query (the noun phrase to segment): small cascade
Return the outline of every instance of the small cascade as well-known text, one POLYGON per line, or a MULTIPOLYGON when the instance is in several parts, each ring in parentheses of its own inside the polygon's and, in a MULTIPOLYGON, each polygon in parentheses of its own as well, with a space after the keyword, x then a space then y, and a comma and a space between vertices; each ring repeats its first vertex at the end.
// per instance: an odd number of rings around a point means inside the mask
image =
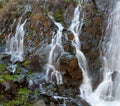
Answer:
POLYGON ((27 20, 26 20, 21 24, 22 17, 21 17, 18 22, 16 29, 16 32, 14 37, 12 34, 9 34, 6 38, 6 46, 5 53, 11 56, 11 59, 12 65, 9 66, 11 67, 7 67, 14 73, 15 71, 17 66, 16 66, 15 62, 19 61, 23 61, 24 59, 24 34, 25 36, 24 26, 27 20))
MULTIPOLYGON (((87 89, 89 86, 89 92, 91 92, 92 91, 91 86, 90 79, 88 77, 88 68, 87 61, 84 55, 80 49, 81 48, 80 39, 79 41, 79 36, 81 32, 82 27, 84 23, 84 14, 81 4, 84 1, 78 1, 79 3, 75 9, 74 11, 74 15, 70 26, 68 29, 69 30, 73 33, 74 37, 73 41, 72 39, 72 44, 76 51, 76 58, 77 56, 79 66, 83 73, 83 83, 81 87, 80 88, 82 92, 81 93, 85 92, 84 89, 87 89)), ((55 21, 54 17, 52 17, 49 13, 49 16, 54 23, 58 28, 57 32, 52 39, 50 46, 51 49, 49 55, 48 59, 47 70, 46 77, 47 81, 50 80, 52 80, 55 75, 57 82, 57 84, 59 84, 63 83, 62 79, 62 75, 61 75, 60 71, 57 70, 56 67, 55 67, 57 63, 56 62, 56 57, 55 57, 57 52, 59 52, 60 55, 61 54, 65 51, 64 50, 62 46, 62 32, 64 28, 61 24, 55 21), (59 48, 59 51, 58 50, 59 48)))
POLYGON ((69 30, 73 33, 74 37, 73 42, 72 40, 72 45, 75 47, 76 51, 76 58, 77 56, 79 66, 82 71, 83 75, 83 83, 80 87, 81 95, 84 95, 84 93, 88 93, 87 94, 91 93, 92 90, 91 85, 90 78, 89 80, 88 73, 88 66, 87 61, 82 51, 80 50, 81 46, 79 38, 79 36, 81 32, 82 27, 84 23, 84 14, 81 4, 83 2, 80 2, 76 8, 75 7, 73 19, 70 26, 69 30), (89 90, 84 90, 87 89, 89 90))
POLYGON ((95 90, 95 91, 92 92, 91 95, 84 95, 86 96, 86 100, 93 106, 120 106, 120 13, 120 0, 118 0, 116 4, 116 6, 114 6, 114 8, 111 14, 110 15, 109 20, 110 18, 108 25, 106 29, 106 35, 103 44, 103 55, 102 53, 103 61, 103 68, 102 66, 103 72, 103 79, 102 81, 95 90))
POLYGON ((17 61, 23 61, 24 59, 24 34, 25 36, 24 26, 27 20, 25 20, 21 25, 21 22, 22 18, 20 18, 16 28, 16 32, 14 37, 12 34, 9 34, 6 39, 6 48, 5 52, 10 55, 11 55, 11 60, 13 63, 17 61))
POLYGON ((62 84, 63 82, 62 75, 59 70, 57 70, 55 66, 57 65, 57 59, 59 55, 63 52, 64 52, 62 45, 62 35, 63 37, 62 32, 64 28, 65 27, 61 26, 63 25, 55 21, 54 17, 52 17, 49 13, 49 17, 54 23, 58 28, 57 32, 53 34, 54 36, 52 39, 50 46, 51 49, 49 53, 48 60, 47 68, 46 79, 48 81, 52 81, 54 77, 55 77, 55 78, 57 82, 57 84, 62 84))

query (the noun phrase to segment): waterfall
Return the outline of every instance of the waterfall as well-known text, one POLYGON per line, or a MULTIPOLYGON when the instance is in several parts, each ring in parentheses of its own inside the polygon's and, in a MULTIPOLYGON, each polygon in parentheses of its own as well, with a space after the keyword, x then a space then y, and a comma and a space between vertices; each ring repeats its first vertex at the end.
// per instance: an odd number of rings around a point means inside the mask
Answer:
POLYGON ((55 21, 54 17, 52 17, 49 13, 49 17, 54 23, 58 28, 57 33, 54 32, 53 36, 54 35, 54 37, 52 39, 50 46, 51 49, 49 53, 48 60, 47 68, 46 77, 47 82, 48 81, 52 81, 54 78, 54 76, 57 82, 57 84, 62 84, 63 82, 62 75, 59 70, 57 70, 55 66, 58 64, 56 63, 58 56, 63 52, 64 52, 62 44, 62 35, 63 37, 62 32, 64 28, 65 27, 61 26, 63 25, 55 21))
MULTIPOLYGON (((90 81, 88 77, 88 68, 87 61, 84 55, 81 50, 80 51, 81 46, 79 38, 79 36, 81 32, 82 27, 84 22, 83 23, 84 17, 84 12, 83 12, 81 4, 84 1, 78 1, 79 3, 75 9, 74 11, 74 15, 70 26, 68 29, 69 30, 73 33, 74 37, 73 41, 72 39, 72 44, 76 51, 76 57, 78 61, 78 64, 81 69, 83 73, 83 82, 82 86, 81 91, 89 86, 89 93, 91 90, 91 86, 90 81)), ((60 52, 58 53, 62 54, 64 51, 62 44, 62 32, 64 28, 61 24, 55 21, 54 17, 52 17, 49 13, 49 16, 54 23, 58 28, 57 32, 52 39, 50 46, 51 49, 48 57, 48 61, 47 68, 46 76, 47 82, 49 79, 49 81, 53 79, 53 76, 55 76, 57 80, 58 85, 59 84, 63 83, 62 78, 62 73, 61 75, 60 70, 58 71, 55 66, 55 57, 54 57, 56 52, 60 52), (58 50, 59 48, 59 51, 58 50)))
POLYGON ((15 63, 15 62, 19 61, 23 61, 24 59, 24 34, 25 36, 24 26, 27 20, 26 20, 21 24, 22 17, 21 17, 18 22, 16 29, 16 32, 14 36, 11 34, 9 34, 6 38, 6 46, 5 53, 11 56, 11 60, 12 64, 9 66, 8 67, 9 70, 14 73, 17 67, 15 63))
POLYGON ((18 22, 16 29, 16 31, 15 36, 14 36, 10 34, 7 36, 6 41, 6 48, 5 52, 10 55, 11 55, 11 60, 14 64, 16 61, 23 61, 24 59, 24 34, 25 36, 24 26, 26 22, 26 20, 21 24, 22 17, 21 17, 18 22))
POLYGON ((81 35, 81 30, 84 23, 84 14, 81 4, 83 1, 80 1, 78 5, 75 9, 74 11, 74 15, 69 29, 73 34, 74 35, 74 39, 73 39, 72 43, 76 50, 76 55, 78 62, 78 64, 81 70, 82 70, 83 76, 83 83, 80 87, 81 95, 84 95, 84 93, 88 94, 92 91, 91 84, 90 80, 88 76, 88 64, 86 58, 81 50, 80 51, 81 46, 79 38, 80 33, 81 35), (88 90, 85 90, 86 89, 88 90))
POLYGON ((103 79, 102 81, 94 91, 89 95, 85 95, 86 97, 85 99, 93 106, 120 106, 120 13, 120 0, 118 0, 113 10, 110 15, 109 20, 110 18, 108 25, 106 29, 106 34, 105 38, 103 42, 103 55, 102 53, 103 61, 103 65, 102 69, 103 75, 103 79))

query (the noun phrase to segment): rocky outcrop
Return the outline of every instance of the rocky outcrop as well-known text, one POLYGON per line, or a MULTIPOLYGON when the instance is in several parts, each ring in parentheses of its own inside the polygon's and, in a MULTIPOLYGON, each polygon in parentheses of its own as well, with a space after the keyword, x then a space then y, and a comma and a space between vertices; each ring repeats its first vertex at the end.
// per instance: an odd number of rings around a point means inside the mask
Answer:
POLYGON ((68 85, 79 86, 82 79, 82 72, 79 67, 78 64, 78 62, 76 56, 73 56, 75 55, 68 53, 70 52, 64 52, 61 56, 59 62, 60 60, 59 64, 59 68, 61 72, 62 72, 64 76, 64 80, 66 80, 68 84, 68 85))
MULTIPOLYGON (((18 19, 23 15, 22 23, 27 17, 27 22, 25 26, 25 43, 24 41, 25 47, 25 62, 17 63, 18 67, 15 74, 24 76, 24 78, 21 78, 22 80, 14 82, 11 82, 11 76, 17 77, 12 74, 8 73, 8 80, 3 83, 0 82, 0 93, 5 94, 7 93, 2 89, 9 87, 8 94, 6 97, 9 97, 12 88, 16 90, 16 96, 13 92, 14 97, 20 96, 16 99, 20 99, 22 94, 19 94, 20 88, 18 92, 16 87, 26 87, 30 89, 33 94, 39 90, 41 91, 30 98, 31 99, 35 98, 35 99, 39 100, 41 93, 45 93, 50 96, 52 95, 62 95, 70 97, 75 95, 76 96, 79 92, 79 86, 82 81, 82 72, 78 65, 77 59, 75 55, 75 49, 72 45, 72 41, 74 38, 73 34, 66 29, 63 30, 64 37, 62 38, 63 46, 65 52, 58 56, 58 61, 56 67, 62 73, 64 80, 64 85, 62 89, 60 86, 53 85, 51 84, 47 84, 44 78, 45 74, 44 66, 47 64, 48 56, 50 50, 49 45, 51 41, 54 31, 56 34, 56 27, 53 23, 48 17, 48 13, 51 12, 57 21, 61 23, 67 28, 68 28, 70 24, 72 19, 73 13, 76 3, 74 0, 46 0, 48 1, 42 0, 21 0, 15 4, 15 8, 10 8, 10 12, 6 12, 2 17, 5 17, 0 19, 1 24, 0 29, 0 44, 3 46, 0 46, 0 52, 3 52, 5 47, 5 40, 6 36, 10 33, 15 34, 16 26, 18 19), (66 41, 65 37, 69 38, 66 41), (36 75, 31 75, 31 73, 34 74, 36 75), (17 86, 13 86, 14 84, 17 86)), ((83 9, 85 13, 85 18, 84 23, 81 34, 80 33, 81 48, 87 59, 89 67, 90 72, 89 73, 92 77, 93 83, 96 87, 100 72, 99 70, 101 66, 100 53, 100 48, 99 43, 105 31, 106 22, 104 20, 107 15, 107 11, 106 7, 108 7, 108 1, 101 2, 104 0, 96 0, 95 4, 96 2, 97 9, 92 2, 83 3, 83 9)), ((0 59, 3 63, 10 63, 7 56, 6 58, 2 56, 4 58, 0 59)), ((25 88, 22 93, 26 92, 24 96, 28 95, 28 92, 25 88)), ((1 70, 0 74, 6 76, 2 74, 4 70, 1 70)), ((88 105, 86 102, 80 103, 88 105)), ((6 68, 5 71, 11 71, 6 68)), ((51 100, 51 96, 50 98, 46 100, 51 100)), ((42 101, 38 101, 39 104, 42 101)), ((58 102, 55 104, 60 104, 58 102)), ((9 98, 12 99, 12 96, 9 98)), ((70 103, 73 105, 74 103, 70 103)), ((74 105, 77 106, 77 104, 74 105)), ((55 101, 50 101, 53 102, 55 101)))
MULTIPOLYGON (((4 43, 5 37, 10 33, 15 33, 15 29, 17 21, 14 24, 13 21, 14 19, 18 20, 24 10, 26 10, 26 12, 23 16, 23 21, 24 21, 26 17, 28 20, 26 25, 25 26, 26 31, 25 40, 25 54, 26 59, 30 58, 34 62, 31 62, 32 67, 31 68, 34 70, 42 70, 41 66, 42 68, 47 63, 49 50, 49 46, 48 46, 51 41, 52 35, 53 35, 53 31, 57 29, 56 28, 53 24, 53 22, 49 19, 48 14, 48 12, 52 12, 54 17, 57 21, 62 23, 65 27, 69 27, 73 14, 74 9, 76 5, 76 2, 67 2, 64 0, 58 1, 60 0, 53 0, 52 2, 49 0, 45 2, 46 1, 26 1, 27 5, 21 0, 22 1, 16 2, 18 3, 16 8, 19 7, 17 11, 13 9, 9 19, 7 15, 5 17, 2 22, 1 28, 1 34, 0 38, 3 43, 4 43), (38 58, 40 61, 35 62, 34 56, 38 58), (37 67, 38 68, 34 68, 33 66, 37 67), (27 8, 29 7, 30 9, 27 8)), ((94 71, 99 69, 100 65, 99 52, 99 42, 103 33, 103 27, 104 13, 105 9, 101 9, 109 4, 106 2, 104 3, 101 1, 96 0, 96 4, 98 8, 98 9, 95 8, 94 3, 90 2, 88 2, 81 5, 83 5, 83 9, 85 12, 85 21, 80 38, 81 44, 81 48, 83 52, 87 58, 89 65, 90 69, 90 73, 94 73, 94 71)), ((59 66, 61 71, 67 73, 62 76, 66 76, 66 78, 73 80, 82 80, 80 68, 78 72, 78 64, 76 59, 75 58, 75 52, 74 48, 71 43, 71 41, 74 37, 71 33, 66 30, 64 30, 63 34, 67 34, 68 40, 63 39, 63 43, 64 49, 66 53, 61 56, 60 61, 60 66, 59 66), (71 65, 70 67, 70 62, 72 62, 73 66, 71 65), (78 74, 77 76, 76 78, 76 74, 78 74)))

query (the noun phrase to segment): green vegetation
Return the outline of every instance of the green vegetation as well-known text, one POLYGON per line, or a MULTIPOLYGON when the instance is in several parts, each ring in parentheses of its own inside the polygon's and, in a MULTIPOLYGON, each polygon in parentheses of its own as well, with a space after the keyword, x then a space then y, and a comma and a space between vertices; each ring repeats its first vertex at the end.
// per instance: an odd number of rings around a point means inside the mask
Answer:
POLYGON ((4 64, 0 64, 0 71, 4 71, 7 67, 8 66, 4 64))
POLYGON ((57 9, 54 14, 53 16, 54 16, 56 21, 59 22, 64 23, 63 13, 61 9, 57 9))
POLYGON ((31 60, 26 60, 23 64, 24 67, 27 67, 31 62, 31 60))
MULTIPOLYGON (((21 70, 20 66, 21 67, 19 63, 18 66, 17 71, 13 74, 8 71, 10 70, 7 70, 7 65, 5 64, 0 64, 0 102, 1 100, 0 106, 32 106, 28 97, 29 97, 30 93, 30 91, 27 87, 27 86, 17 89, 16 87, 19 86, 14 82, 21 77, 20 74, 21 74, 21 70), (9 89, 6 92, 5 88, 8 86, 9 89)), ((30 63, 30 62, 31 61, 26 61, 23 63, 25 67, 26 66, 30 63)))
POLYGON ((32 106, 32 103, 29 103, 29 99, 28 98, 30 91, 29 89, 25 88, 21 88, 17 90, 19 91, 16 92, 16 98, 15 96, 12 100, 2 104, 5 106, 32 106))
POLYGON ((19 78, 19 75, 15 75, 17 74, 11 75, 7 74, 7 76, 6 74, 4 78, 9 81, 13 81, 18 78, 19 78))

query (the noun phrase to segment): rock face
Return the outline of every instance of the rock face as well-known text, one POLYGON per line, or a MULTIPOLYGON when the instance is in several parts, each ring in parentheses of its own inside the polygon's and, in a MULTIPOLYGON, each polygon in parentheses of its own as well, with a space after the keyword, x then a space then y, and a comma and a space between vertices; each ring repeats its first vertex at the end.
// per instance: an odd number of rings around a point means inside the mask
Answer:
MULTIPOLYGON (((15 2, 8 2, 11 1, 17 1, 15 0, 7 0, 7 6, 11 7, 7 8, 5 13, 0 12, 0 24, 1 22, 0 31, 0 52, 4 52, 6 35, 7 36, 11 33, 13 36, 15 33, 17 22, 21 16, 23 16, 22 23, 27 17, 27 21, 25 27, 25 43, 24 41, 25 49, 25 61, 22 63, 17 63, 17 65, 20 65, 17 70, 18 72, 24 70, 26 75, 26 69, 28 73, 29 72, 35 72, 35 73, 39 72, 38 77, 33 78, 33 83, 37 85, 32 85, 35 86, 37 90, 39 88, 39 83, 43 83, 44 82, 45 84, 45 80, 39 81, 39 78, 43 77, 45 72, 44 67, 47 64, 48 56, 50 50, 49 45, 54 34, 52 33, 54 32, 56 33, 57 28, 49 18, 47 13, 51 12, 55 18, 55 20, 61 23, 66 27, 64 28, 69 28, 73 15, 74 8, 77 6, 76 0, 20 0, 14 3, 15 2), (28 11, 26 11, 26 4, 27 6, 28 4, 31 9, 28 11), (36 84, 35 82, 40 82, 36 84)), ((91 76, 93 77, 93 83, 96 87, 99 77, 101 64, 100 55, 100 48, 99 43, 105 30, 106 22, 104 20, 107 16, 109 0, 107 0, 103 2, 103 0, 94 0, 96 4, 97 8, 96 9, 93 3, 93 2, 82 3, 85 14, 84 24, 82 30, 82 31, 80 35, 81 47, 82 52, 84 53, 87 59, 91 76)), ((59 61, 56 66, 57 69, 60 70, 63 76, 66 89, 72 88, 79 89, 79 85, 81 84, 82 80, 82 72, 78 65, 78 63, 77 59, 75 55, 75 49, 72 45, 72 41, 74 38, 73 34, 66 29, 64 29, 63 32, 64 37, 62 38, 63 46, 65 52, 59 56, 58 61, 59 61), (65 37, 69 38, 66 41, 65 37)), ((8 62, 8 57, 6 60, 4 55, 1 56, 4 58, 0 59, 0 63, 8 62)), ((33 105, 36 106, 41 103, 43 104, 40 106, 45 106, 45 102, 40 100, 33 105)), ((6 87, 7 83, 4 86, 0 84, 0 91, 6 87)), ((0 9, 2 12, 5 8, 1 7, 1 3, 0 5, 0 9)), ((44 85, 46 89, 48 85, 44 85)), ((9 71, 7 68, 5 70, 9 71)), ((27 77, 28 79, 32 77, 27 77)), ((58 91, 55 91, 55 95, 56 93, 58 91)), ((28 84, 24 85, 27 86, 28 84)))
MULTIPOLYGON (((25 40, 25 49, 26 59, 31 58, 32 59, 31 63, 32 67, 31 65, 32 70, 42 70, 42 67, 47 63, 49 50, 49 44, 53 35, 53 31, 57 29, 56 28, 53 24, 53 23, 49 18, 47 14, 49 13, 47 12, 52 12, 54 17, 57 21, 62 23, 65 27, 69 27, 73 14, 74 9, 76 5, 76 2, 72 1, 73 2, 67 2, 64 0, 58 1, 60 0, 53 0, 51 3, 51 0, 47 0, 49 1, 29 1, 28 0, 27 5, 32 8, 24 14, 23 17, 23 22, 25 18, 29 18, 25 27, 26 31, 25 40), (34 56, 39 59, 39 60, 35 59, 34 60, 34 56), (33 68, 36 67, 38 68, 33 68)), ((85 21, 80 38, 82 50, 85 55, 86 55, 89 65, 90 69, 90 73, 94 73, 94 70, 98 70, 100 66, 99 51, 99 42, 101 38, 102 35, 104 15, 103 12, 107 10, 101 8, 104 7, 108 5, 108 2, 103 2, 99 0, 96 0, 96 6, 97 4, 99 10, 96 10, 94 3, 90 2, 83 4, 83 8, 86 14, 85 15, 85 21)), ((73 82, 76 80, 82 80, 82 76, 80 68, 79 70, 77 59, 75 57, 75 51, 70 41, 74 39, 74 37, 71 33, 66 30, 65 29, 64 33, 67 34, 68 40, 63 40, 63 44, 65 52, 61 57, 60 60, 59 67, 62 73, 64 73, 63 77, 64 76, 66 80, 73 80, 73 82)), ((13 9, 11 9, 11 16, 8 20, 8 18, 7 14, 3 20, 2 19, 2 24, 0 28, 1 29, 1 33, 0 38, 3 42, 2 43, 4 44, 5 37, 10 33, 15 33, 16 21, 14 24, 13 20, 15 19, 18 20, 25 8, 24 8, 26 4, 21 0, 18 4, 19 9, 16 11, 13 9)))
POLYGON ((75 87, 75 84, 79 84, 76 86, 79 86, 80 82, 82 79, 82 72, 79 67, 78 64, 77 58, 72 54, 71 54, 68 52, 64 52, 60 58, 60 60, 59 67, 61 71, 64 75, 65 80, 69 83, 68 84, 72 85, 72 83, 75 87))
POLYGON ((43 100, 40 100, 36 102, 33 106, 46 106, 46 105, 43 100))

